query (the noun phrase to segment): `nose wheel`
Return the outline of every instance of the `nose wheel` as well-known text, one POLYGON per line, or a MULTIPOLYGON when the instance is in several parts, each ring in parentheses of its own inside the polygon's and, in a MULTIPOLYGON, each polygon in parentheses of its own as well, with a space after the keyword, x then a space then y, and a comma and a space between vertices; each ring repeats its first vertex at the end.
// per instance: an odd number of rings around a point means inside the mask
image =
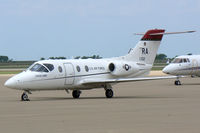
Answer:
POLYGON ((176 85, 181 85, 181 81, 179 80, 177 80, 173 83, 176 85))
POLYGON ((177 78, 174 83, 176 85, 181 85, 181 81, 179 80, 179 76, 177 74, 177 78))
POLYGON ((24 92, 21 96, 21 101, 30 101, 27 94, 24 92))

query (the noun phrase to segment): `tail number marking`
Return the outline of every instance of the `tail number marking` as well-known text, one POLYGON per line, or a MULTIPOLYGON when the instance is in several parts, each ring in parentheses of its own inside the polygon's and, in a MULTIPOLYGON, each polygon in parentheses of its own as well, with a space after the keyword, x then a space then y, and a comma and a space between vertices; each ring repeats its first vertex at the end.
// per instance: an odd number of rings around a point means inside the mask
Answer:
POLYGON ((141 48, 142 54, 147 55, 148 53, 148 48, 141 48))

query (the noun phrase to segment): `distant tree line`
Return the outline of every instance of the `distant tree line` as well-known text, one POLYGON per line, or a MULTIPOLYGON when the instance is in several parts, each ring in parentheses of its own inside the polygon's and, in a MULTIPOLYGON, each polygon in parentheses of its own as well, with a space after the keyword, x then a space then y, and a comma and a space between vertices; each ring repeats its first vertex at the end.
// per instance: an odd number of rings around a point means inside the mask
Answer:
POLYGON ((160 53, 162 54, 157 54, 156 56, 156 60, 166 60, 167 59, 167 55, 160 53))
POLYGON ((92 56, 81 56, 83 57, 79 56, 77 56, 73 59, 90 59, 88 58, 95 59, 101 59, 103 58, 98 55, 94 55, 92 56))
MULTIPOLYGON (((92 59, 101 59, 103 58, 98 55, 94 55, 92 56, 77 56, 73 58, 76 59, 87 59, 91 58, 92 59)), ((54 59, 52 60, 57 59, 66 59, 68 58, 62 56, 60 57, 50 57, 47 59, 54 59)), ((41 60, 45 60, 45 58, 43 57, 41 58, 39 59, 41 60)))
MULTIPOLYGON (((179 55, 176 55, 176 56, 172 58, 168 58, 167 55, 166 55, 162 53, 158 54, 157 54, 155 59, 155 63, 163 63, 170 62, 175 58, 179 55)), ((192 53, 188 53, 187 55, 192 55, 192 53)))
MULTIPOLYGON (((65 59, 67 58, 62 56, 60 57, 50 57, 47 59, 53 59, 51 60, 60 59, 65 59)), ((40 60, 45 60, 45 58, 43 57, 41 57, 40 60)))
MULTIPOLYGON (((168 58, 166 54, 160 53, 161 54, 157 54, 155 59, 155 63, 161 62, 162 63, 166 63, 169 59, 169 61, 173 60, 173 59, 178 56, 176 56, 172 58, 168 58)), ((102 57, 98 55, 94 55, 90 56, 77 56, 73 58, 76 59, 90 59, 88 58, 93 59, 102 59, 102 57)), ((13 61, 11 58, 10 60, 8 56, 4 56, 0 55, 0 62, 13 62, 13 61)), ((58 57, 50 57, 47 59, 67 59, 66 57, 62 56, 58 57)), ((43 57, 41 58, 39 59, 41 60, 45 60, 45 58, 43 57)), ((192 55, 192 53, 188 53, 187 55, 192 55)))
POLYGON ((66 59, 66 57, 49 57, 49 59, 66 59))
POLYGON ((11 62, 12 60, 13 59, 9 59, 8 56, 0 56, 0 62, 11 62))

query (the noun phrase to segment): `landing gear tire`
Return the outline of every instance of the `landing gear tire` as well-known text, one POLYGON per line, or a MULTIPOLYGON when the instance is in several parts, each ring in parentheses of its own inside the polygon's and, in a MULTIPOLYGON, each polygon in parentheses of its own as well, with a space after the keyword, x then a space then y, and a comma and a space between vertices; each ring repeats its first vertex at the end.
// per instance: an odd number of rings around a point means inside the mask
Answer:
POLYGON ((74 90, 72 93, 73 98, 79 98, 80 97, 81 91, 77 90, 74 90))
POLYGON ((113 93, 112 89, 107 89, 105 93, 106 97, 108 98, 112 98, 114 93, 113 93))
POLYGON ((21 96, 21 101, 30 101, 27 94, 25 93, 24 92, 21 96))
POLYGON ((176 85, 181 85, 181 84, 180 80, 177 80, 173 83, 176 85))

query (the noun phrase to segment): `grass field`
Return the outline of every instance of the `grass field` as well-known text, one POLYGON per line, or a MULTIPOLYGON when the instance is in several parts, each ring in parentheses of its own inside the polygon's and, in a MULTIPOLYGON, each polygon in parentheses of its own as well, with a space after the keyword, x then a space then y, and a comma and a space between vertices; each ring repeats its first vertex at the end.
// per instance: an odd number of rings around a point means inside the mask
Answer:
POLYGON ((27 68, 36 61, 14 61, 12 62, 1 62, 0 65, 0 69, 22 69, 27 68))
POLYGON ((0 74, 17 74, 23 71, 0 71, 0 74))

